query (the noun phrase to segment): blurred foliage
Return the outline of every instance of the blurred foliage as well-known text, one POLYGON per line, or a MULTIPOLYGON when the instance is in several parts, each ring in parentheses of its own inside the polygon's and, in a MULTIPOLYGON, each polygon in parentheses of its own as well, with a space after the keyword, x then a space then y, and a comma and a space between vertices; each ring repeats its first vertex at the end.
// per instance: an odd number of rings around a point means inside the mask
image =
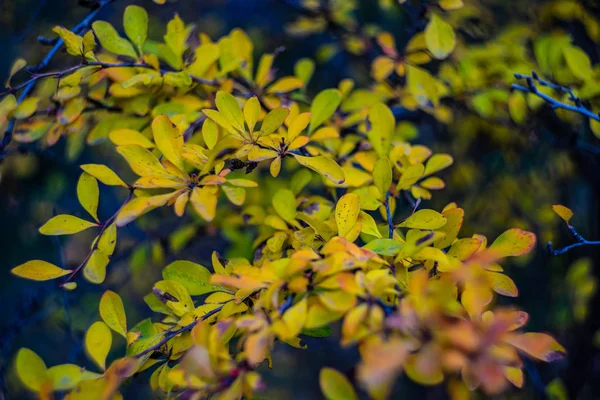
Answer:
MULTIPOLYGON (((397 220, 416 209, 466 209, 460 237, 468 238, 477 233, 495 238, 511 226, 537 234, 538 250, 505 266, 521 290, 515 304, 531 313, 528 329, 550 331, 567 350, 567 359, 544 366, 524 361, 525 388, 509 397, 597 398, 599 394, 594 381, 600 377, 596 333, 600 325, 595 246, 581 247, 552 258, 542 244, 573 242, 570 218, 566 230, 550 205, 562 203, 576 210, 571 222, 584 237, 598 238, 600 124, 575 112, 552 108, 538 95, 513 89, 516 74, 537 74, 571 91, 542 86, 538 90, 556 100, 569 103, 571 92, 592 113, 600 112, 599 9, 595 1, 556 0, 512 3, 492 0, 388 1, 317 0, 168 2, 104 1, 95 20, 108 20, 118 29, 117 37, 106 24, 83 26, 74 38, 68 32, 91 11, 72 2, 2 1, 0 41, 9 41, 2 68, 16 94, 4 93, 0 105, 0 123, 13 137, 1 146, 0 187, 0 219, 4 272, 30 259, 45 259, 63 269, 78 270, 97 286, 76 278, 78 288, 40 284, 7 278, 1 333, 5 397, 27 396, 10 363, 20 347, 30 347, 50 365, 73 363, 100 372, 95 364, 119 359, 126 344, 131 347, 146 328, 132 324, 152 315, 142 300, 165 275, 164 266, 179 258, 215 265, 214 249, 239 266, 245 258, 255 265, 270 265, 299 240, 296 234, 310 227, 321 237, 317 220, 327 221, 334 232, 368 243, 375 239, 364 220, 356 233, 338 225, 334 209, 345 192, 358 193, 380 236, 387 237, 386 204, 397 220), (95 236, 88 231, 63 239, 39 236, 38 227, 54 217, 69 214, 102 221, 100 236, 111 229, 107 219, 121 226, 156 206, 174 202, 164 197, 149 206, 147 195, 180 179, 196 188, 188 192, 177 181, 179 220, 164 206, 119 230, 116 249, 99 262, 101 246, 89 247, 95 236), (111 353, 85 355, 86 334, 106 338, 108 330, 98 322, 98 305, 107 288, 122 295, 128 321, 123 338, 113 334, 111 353), (223 116, 237 114, 219 91, 233 93, 242 106, 256 95, 263 128, 268 110, 290 109, 289 114, 278 116, 275 136, 253 131, 247 116, 240 131, 204 109, 218 109, 223 116), (125 155, 132 145, 142 146, 173 165, 162 183, 143 181, 139 158, 148 159, 146 151, 125 155), (394 167, 391 203, 376 188, 374 166, 378 157, 388 157, 394 167), (122 29, 125 6, 138 3, 148 10, 148 40, 142 40, 139 26, 122 29), (107 177, 77 165, 108 165, 137 189, 125 200, 126 188, 103 186, 107 177), (173 152, 156 134, 168 130, 168 119, 186 140, 185 149, 173 152), (427 162, 449 153, 454 164, 436 177, 426 177, 427 162), (57 33, 67 42, 67 52, 61 49, 40 71, 33 70, 51 49, 57 33), (290 138, 290 124, 304 112, 312 112, 306 133, 290 138), (308 218, 286 218, 284 188, 308 218), (384 151, 378 144, 389 113, 396 117, 384 151), (226 132, 239 135, 231 153, 219 154, 226 132), (247 188, 242 174, 255 168, 247 177, 259 183, 259 189, 247 188), (310 163, 319 156, 333 160, 336 166, 310 163), (94 193, 94 176, 101 182, 100 203, 94 193), (19 102, 19 94, 33 82, 31 94, 19 102), (319 122, 316 116, 333 103, 332 110, 319 122), (130 214, 117 214, 124 201, 130 214), (418 172, 412 183, 406 171, 418 172), (335 178, 343 169, 344 184, 335 178), (133 169, 133 175, 114 146, 133 169), (213 180, 203 187, 201 177, 213 180)), ((347 377, 358 377, 373 397, 382 387, 368 383, 367 374, 348 369, 362 359, 355 349, 340 349, 335 338, 348 336, 346 317, 343 324, 333 325, 331 338, 302 337, 309 349, 301 352, 278 345, 272 356, 274 370, 258 369, 268 385, 264 397, 319 396, 319 371, 324 365, 338 369, 321 371, 321 387, 328 398, 348 398, 347 377)), ((146 397, 148 380, 154 389, 168 389, 167 376, 173 364, 164 363, 133 378, 122 388, 125 398, 146 397)), ((442 389, 419 387, 402 378, 393 388, 392 397, 468 395, 455 379, 442 389)), ((167 320, 153 324, 161 338, 176 327, 186 327, 185 320, 167 320)), ((193 329, 197 349, 208 348, 203 335, 217 335, 201 322, 193 329)), ((289 298, 281 293, 270 311, 276 318, 293 310, 284 307, 289 298)), ((431 360, 445 357, 421 346, 422 365, 431 374, 431 360)), ((171 357, 173 343, 157 351, 150 364, 171 357)), ((244 389, 259 387, 257 376, 242 371, 244 389)), ((414 369, 405 372, 420 383, 438 383, 414 369)), ((488 394, 504 388, 498 380, 481 382, 488 394)), ((380 363, 369 364, 363 348, 363 362, 356 370, 378 371, 380 363)), ((36 355, 19 353, 35 377, 36 355)), ((75 384, 93 376, 62 370, 75 384)), ((123 379, 114 366, 104 376, 123 379)), ((375 247, 388 262, 390 248, 375 247)), ((241 287, 222 281, 232 294, 241 287)), ((519 376, 505 374, 518 387, 519 376)), ((370 343, 372 355, 384 350, 370 343)), ((408 240, 399 229, 394 239, 408 240)), ((233 373, 230 365, 216 375, 233 373)), ((280 329, 276 337, 290 339, 280 329)), ((89 393, 105 389, 88 386, 89 393)))

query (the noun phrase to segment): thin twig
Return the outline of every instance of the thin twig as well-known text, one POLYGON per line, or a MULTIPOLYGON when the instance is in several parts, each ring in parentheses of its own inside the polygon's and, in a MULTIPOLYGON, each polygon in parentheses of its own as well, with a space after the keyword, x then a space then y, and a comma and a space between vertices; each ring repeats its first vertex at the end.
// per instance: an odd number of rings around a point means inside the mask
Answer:
POLYGON ((390 202, 390 198, 391 194, 389 190, 386 194, 385 205, 388 226, 389 238, 393 240, 394 229, 394 225, 391 211, 390 202))
POLYGON ((549 251, 552 255, 556 256, 561 255, 565 253, 574 248, 583 246, 594 245, 600 245, 600 241, 590 241, 586 239, 580 234, 577 231, 572 225, 568 225, 569 230, 576 240, 576 243, 570 245, 559 249, 554 249, 551 240, 547 245, 549 251))
POLYGON ((213 310, 212 310, 205 314, 200 318, 195 320, 191 323, 180 328, 179 329, 166 331, 164 338, 162 339, 156 344, 146 349, 135 356, 136 358, 140 358, 147 354, 157 350, 164 345, 170 340, 182 333, 192 330, 196 326, 199 321, 204 321, 218 312, 224 307, 220 306, 213 310))
POLYGON ((512 88, 526 93, 530 93, 539 97, 545 101, 554 109, 563 109, 578 113, 596 121, 600 121, 600 115, 593 112, 584 106, 581 99, 575 95, 572 89, 558 85, 542 79, 534 72, 532 72, 532 76, 527 76, 519 74, 515 74, 516 79, 524 79, 527 83, 527 87, 519 84, 513 84, 512 88), (568 94, 568 99, 574 104, 565 103, 551 97, 541 92, 536 85, 537 84, 554 89, 568 94))

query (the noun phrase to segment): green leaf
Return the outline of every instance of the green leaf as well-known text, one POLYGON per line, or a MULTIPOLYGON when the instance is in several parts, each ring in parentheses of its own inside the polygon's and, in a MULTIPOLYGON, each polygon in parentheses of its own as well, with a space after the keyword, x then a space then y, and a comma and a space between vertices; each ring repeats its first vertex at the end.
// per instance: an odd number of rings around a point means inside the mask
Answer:
POLYGON ((370 250, 378 254, 386 256, 393 256, 397 254, 403 248, 403 244, 397 240, 385 238, 376 239, 363 246, 363 248, 370 250))
POLYGON ((44 281, 58 278, 66 275, 72 272, 72 270, 66 270, 45 261, 39 260, 31 260, 12 269, 11 272, 20 277, 37 281, 44 281))
MULTIPOLYGON (((234 127, 241 132, 245 132, 244 119, 242 111, 235 97, 228 93, 222 91, 218 91, 215 102, 218 109, 221 114, 227 121, 230 125, 234 127)), ((220 123, 216 121, 214 122, 220 123)))
POLYGON ((336 89, 328 89, 319 93, 314 99, 311 105, 311 120, 309 128, 309 133, 311 133, 333 115, 340 104, 342 97, 340 91, 336 89))
POLYGON ((106 360, 112 344, 112 335, 108 326, 103 321, 97 321, 88 328, 85 337, 85 348, 89 356, 101 370, 106 370, 106 360))
POLYGON ((296 216, 296 199, 294 194, 291 190, 287 189, 279 189, 275 194, 272 200, 272 204, 275 210, 285 221, 290 222, 294 221, 296 216))
POLYGON ((143 47, 147 39, 148 23, 148 15, 145 9, 141 7, 133 5, 131 5, 125 8, 123 23, 125 32, 128 38, 134 43, 137 48, 139 56, 143 54, 143 47))
POLYGON ((81 174, 81 175, 77 185, 77 191, 78 199, 83 208, 98 222, 99 222, 97 211, 98 211, 99 199, 99 190, 98 181, 91 175, 85 172, 81 174))
POLYGON ((456 44, 455 32, 449 24, 442 20, 443 19, 434 13, 425 30, 425 41, 428 49, 436 59, 446 59, 454 49, 456 44))
POLYGON ((82 380, 96 379, 100 377, 100 375, 92 372, 86 371, 85 368, 72 364, 63 364, 48 368, 47 373, 48 377, 51 381, 53 390, 58 391, 64 391, 74 389, 82 380))
POLYGON ((352 385, 346 377, 336 370, 331 368, 326 367, 321 369, 319 379, 320 386, 324 396, 328 400, 358 400, 358 397, 352 385))
POLYGON ((106 324, 110 328, 124 337, 127 338, 127 328, 126 315, 122 301, 119 295, 113 291, 107 290, 101 298, 99 306, 99 312, 102 319, 106 324))
POLYGON ((47 369, 44 362, 36 353, 29 349, 25 348, 21 348, 18 352, 16 358, 16 371, 18 376, 25 386, 32 391, 39 392, 47 380, 48 378, 47 369))
POLYGON ((416 212, 409 217, 400 224, 398 225, 399 227, 417 229, 438 229, 442 227, 446 224, 446 217, 439 213, 433 210, 425 209, 416 212))
POLYGON ((210 271, 201 265, 188 261, 181 260, 173 262, 163 269, 162 274, 163 279, 168 280, 176 281, 182 284, 188 291, 191 296, 196 296, 217 291, 222 291, 225 289, 218 285, 214 285, 210 283, 211 274, 210 271))
POLYGON ((101 182, 106 185, 111 186, 120 186, 127 187, 127 184, 121 180, 119 176, 107 166, 100 164, 86 164, 80 166, 84 171, 93 176, 101 182))
POLYGON ((89 228, 98 226, 98 224, 90 222, 74 216, 65 214, 61 214, 52 218, 39 228, 39 232, 44 235, 68 235, 80 232, 89 228))
POLYGON ((130 42, 120 36, 112 25, 105 21, 95 21, 92 25, 93 31, 103 48, 109 52, 118 55, 127 56, 135 59, 138 57, 135 50, 130 42))
POLYGON ((283 123, 289 114, 289 109, 283 107, 272 110, 268 113, 262 123, 261 127, 260 136, 268 135, 276 131, 283 123))

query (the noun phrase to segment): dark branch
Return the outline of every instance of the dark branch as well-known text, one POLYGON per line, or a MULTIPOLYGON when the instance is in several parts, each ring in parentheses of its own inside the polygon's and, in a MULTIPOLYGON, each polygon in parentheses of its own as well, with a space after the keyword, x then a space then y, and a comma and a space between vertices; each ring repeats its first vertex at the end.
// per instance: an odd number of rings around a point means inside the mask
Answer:
POLYGON ((600 241, 590 241, 586 239, 580 234, 576 230, 572 225, 567 225, 576 242, 570 245, 560 249, 554 249, 552 242, 548 242, 547 246, 550 253, 555 256, 561 255, 565 253, 574 248, 583 246, 592 245, 600 245, 600 241))

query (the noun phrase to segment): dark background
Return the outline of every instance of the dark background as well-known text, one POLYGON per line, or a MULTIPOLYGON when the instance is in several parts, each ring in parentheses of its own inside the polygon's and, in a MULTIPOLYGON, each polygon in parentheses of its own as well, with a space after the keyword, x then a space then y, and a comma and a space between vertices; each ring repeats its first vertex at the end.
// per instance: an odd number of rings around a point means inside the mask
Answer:
MULTIPOLYGON (((572 223, 589 240, 599 240, 600 142, 586 130, 564 123, 550 110, 543 110, 526 132, 515 130, 514 137, 497 139, 484 132, 461 132, 458 126, 447 128, 425 115, 418 118, 419 137, 414 142, 425 144, 437 152, 454 154, 457 163, 444 176, 449 186, 425 206, 439 209, 452 200, 464 208, 467 216, 461 237, 480 232, 492 239, 510 227, 522 227, 538 234, 538 246, 533 254, 506 269, 521 291, 515 303, 532 315, 527 330, 551 332, 567 349, 567 359, 553 364, 527 363, 526 390, 507 395, 512 398, 543 398, 543 387, 559 377, 572 398, 599 399, 600 356, 594 336, 600 326, 600 300, 597 294, 591 301, 589 315, 582 321, 574 321, 572 309, 573 295, 564 281, 570 264, 583 257, 590 257, 594 277, 599 276, 600 247, 581 247, 559 257, 549 256, 544 243, 568 244, 572 241, 564 225, 551 213, 550 205, 560 203, 576 211, 572 223), (588 144, 582 147, 574 142, 574 134, 588 144)), ((96 318, 99 296, 107 289, 117 290, 124 299, 129 326, 151 314, 141 299, 149 290, 165 264, 180 257, 208 265, 213 248, 226 253, 227 239, 219 234, 199 233, 178 257, 161 234, 168 227, 151 222, 142 230, 131 226, 123 236, 125 245, 115 255, 106 284, 99 287, 82 282, 75 292, 60 291, 53 283, 36 283, 15 278, 8 270, 30 259, 42 259, 65 265, 78 264, 90 239, 83 234, 72 240, 57 240, 37 234, 37 228, 52 215, 75 210, 83 216, 74 191, 79 172, 77 165, 89 162, 105 162, 110 152, 103 146, 87 148, 73 164, 64 160, 64 145, 59 145, 38 156, 22 156, 10 163, 10 172, 0 176, 0 364, 2 396, 11 399, 24 396, 11 369, 12 358, 19 347, 29 347, 42 356, 48 366, 69 362, 93 368, 82 348, 83 333, 96 318)), ((215 39, 237 26, 243 28, 254 39, 256 55, 285 45, 286 51, 278 57, 277 66, 283 74, 291 73, 295 59, 314 56, 319 46, 335 39, 328 34, 298 40, 284 34, 284 25, 299 15, 286 2, 277 0, 184 0, 159 6, 148 0, 118 0, 100 13, 99 18, 111 21, 118 28, 125 5, 142 4, 150 13, 150 38, 160 41, 165 24, 177 10, 187 24, 192 22, 215 39)), ((0 0, 0 77, 3 81, 14 59, 21 56, 34 65, 49 49, 37 43, 37 35, 49 35, 54 25, 73 26, 88 13, 73 0, 0 0)), ((321 366, 333 366, 345 371, 358 360, 356 351, 340 349, 334 337, 308 341, 309 348, 303 352, 279 345, 273 357, 274 370, 263 370, 268 386, 265 398, 319 399, 318 373, 321 366)), ((342 52, 326 63, 318 64, 309 92, 337 85, 340 79, 352 77, 362 87, 370 82, 368 63, 342 52)), ((395 34, 399 43, 406 39, 407 16, 397 8, 382 13, 371 1, 362 1, 358 15, 361 22, 376 23, 395 34)), ((541 2, 519 2, 515 5, 492 0, 480 2, 496 11, 494 22, 488 28, 490 38, 541 2)), ((394 398, 445 398, 444 388, 419 388, 402 378, 396 388, 394 398)), ((136 378, 122 390, 126 398, 160 398, 148 392, 148 375, 136 378)), ((567 26, 596 64, 599 49, 583 36, 581 27, 574 23, 567 26)), ((111 215, 121 202, 120 193, 102 192, 100 215, 111 215)), ((118 356, 126 343, 114 336, 113 357, 118 356)), ((58 56, 48 70, 60 68, 69 58, 58 56)), ((594 1, 590 1, 590 12, 599 13, 594 1)))

